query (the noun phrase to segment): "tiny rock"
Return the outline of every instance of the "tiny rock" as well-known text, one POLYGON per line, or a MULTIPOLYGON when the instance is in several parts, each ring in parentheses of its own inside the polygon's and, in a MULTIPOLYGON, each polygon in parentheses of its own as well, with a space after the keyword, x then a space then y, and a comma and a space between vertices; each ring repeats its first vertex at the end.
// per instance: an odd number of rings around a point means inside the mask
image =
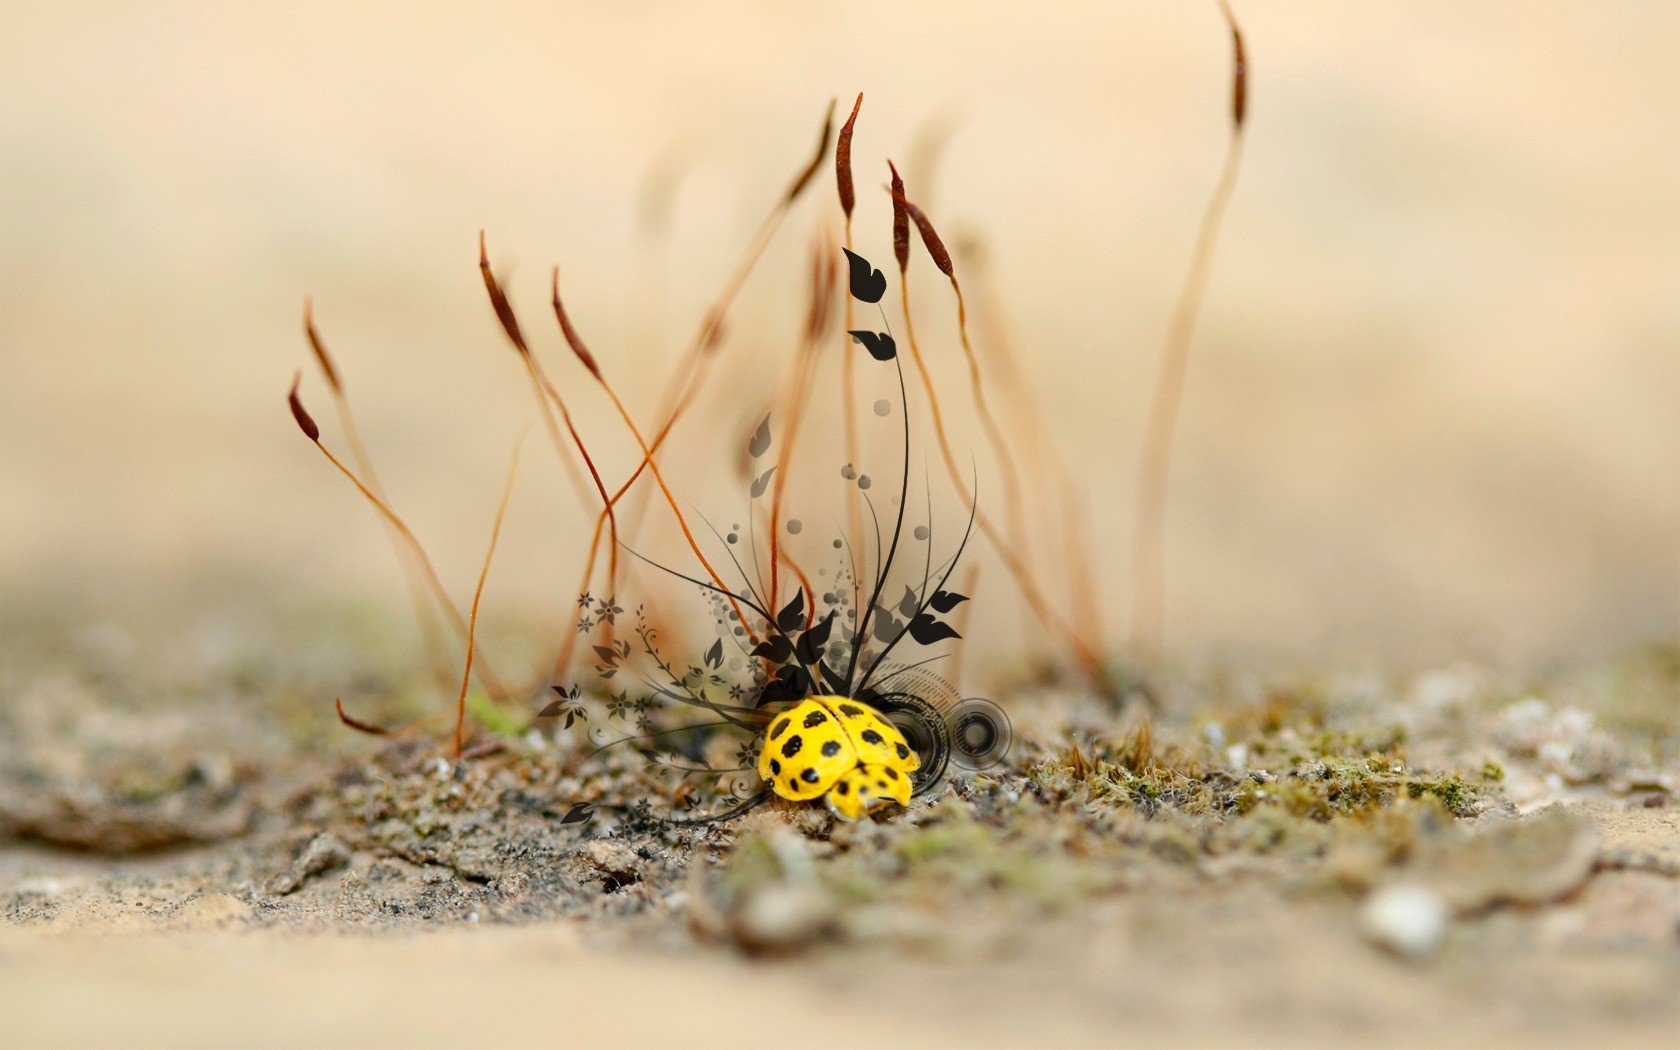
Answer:
POLYGON ((831 927, 833 911, 823 894, 816 887, 794 883, 779 883, 759 889, 743 902, 734 918, 734 936, 743 947, 756 952, 785 952, 801 947, 819 938, 831 927))
POLYGON ((1366 937, 1376 945, 1405 958, 1422 959, 1434 954, 1443 944, 1448 924, 1448 913, 1444 901, 1433 892, 1416 886, 1396 885, 1379 890, 1368 899, 1360 913, 1361 928, 1366 937))

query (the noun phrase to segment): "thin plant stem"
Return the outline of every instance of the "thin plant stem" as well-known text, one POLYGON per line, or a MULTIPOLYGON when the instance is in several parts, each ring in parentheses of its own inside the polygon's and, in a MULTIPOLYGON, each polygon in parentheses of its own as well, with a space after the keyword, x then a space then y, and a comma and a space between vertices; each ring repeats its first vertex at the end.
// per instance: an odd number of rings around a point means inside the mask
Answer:
POLYGON ((463 674, 457 699, 454 733, 454 756, 457 763, 461 760, 464 741, 464 730, 466 718, 466 700, 476 649, 476 630, 482 597, 513 489, 523 437, 521 434, 512 454, 503 490, 498 504, 491 535, 471 602, 463 674))
POLYGON ((1173 443, 1186 382, 1190 346, 1209 278, 1221 224, 1236 184, 1241 162, 1247 93, 1247 59, 1240 28, 1225 0, 1218 2, 1231 33, 1233 45, 1232 120, 1222 171, 1202 218, 1188 272, 1169 325, 1156 384, 1147 419, 1138 478, 1133 535, 1130 640, 1134 653, 1149 661, 1159 660, 1164 642, 1165 596, 1164 534, 1166 497, 1173 443))

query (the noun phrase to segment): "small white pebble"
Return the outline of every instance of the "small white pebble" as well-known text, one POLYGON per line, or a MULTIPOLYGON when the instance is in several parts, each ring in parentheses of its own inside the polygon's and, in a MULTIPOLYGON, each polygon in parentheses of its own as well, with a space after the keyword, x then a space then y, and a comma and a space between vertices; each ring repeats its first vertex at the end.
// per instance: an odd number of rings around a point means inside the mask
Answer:
POLYGON ((1437 894, 1416 886, 1396 885, 1380 889, 1369 898, 1360 912, 1361 927, 1367 938, 1379 946, 1407 958, 1422 959, 1435 953, 1441 947, 1447 931, 1448 917, 1445 905, 1437 894))

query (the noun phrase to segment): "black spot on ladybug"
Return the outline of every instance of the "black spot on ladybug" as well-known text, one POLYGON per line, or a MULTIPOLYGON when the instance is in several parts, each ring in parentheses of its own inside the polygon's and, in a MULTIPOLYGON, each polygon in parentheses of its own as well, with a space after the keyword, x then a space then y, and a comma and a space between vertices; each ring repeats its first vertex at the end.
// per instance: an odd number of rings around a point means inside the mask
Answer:
POLYGON ((873 729, 867 729, 862 732, 861 739, 870 744, 877 745, 884 743, 884 739, 880 733, 873 729))
POLYGON ((864 711, 860 708, 854 705, 846 704, 840 704, 838 710, 844 715, 855 718, 863 715, 864 711))
POLYGON ((850 788, 850 784, 845 781, 841 781, 835 788, 836 793, 842 796, 849 794, 850 788))
POLYGON ((904 743, 900 743, 895 746, 895 751, 900 759, 909 758, 910 750, 904 743))
POLYGON ((877 784, 880 789, 884 791, 888 788, 887 780, 883 779, 878 779, 877 784))
POLYGON ((813 728, 827 721, 827 716, 821 711, 813 711, 808 713, 803 722, 804 727, 808 729, 813 728))
POLYGON ((815 784, 819 779, 819 775, 815 768, 807 768, 801 774, 801 779, 808 784, 815 784))
POLYGON ((895 769, 888 768, 885 773, 890 779, 895 780, 899 779, 899 774, 895 769))
POLYGON ((769 767, 773 775, 779 775, 781 771, 781 765, 779 760, 773 759, 769 762, 769 767))
POLYGON ((838 741, 830 741, 825 743, 822 747, 822 754, 826 757, 833 757, 840 752, 841 746, 838 741))
POLYGON ((771 728, 769 736, 770 741, 778 739, 789 726, 790 722, 789 718, 785 716, 776 721, 771 728))
POLYGON ((797 754, 802 749, 803 743, 802 737, 796 734, 786 741, 781 748, 781 752, 784 757, 790 758, 797 754))

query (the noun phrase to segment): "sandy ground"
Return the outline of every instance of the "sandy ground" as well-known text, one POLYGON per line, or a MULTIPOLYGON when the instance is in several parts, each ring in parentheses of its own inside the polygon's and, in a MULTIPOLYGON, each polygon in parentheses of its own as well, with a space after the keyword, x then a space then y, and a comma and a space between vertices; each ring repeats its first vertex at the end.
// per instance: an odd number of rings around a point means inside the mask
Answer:
MULTIPOLYGON (((1680 906, 1674 875, 1606 871, 1552 909, 1486 921, 1491 928, 1457 934, 1442 958, 1420 966, 1373 951, 1351 928, 1345 908, 1322 904, 1283 906, 1272 894, 1207 887, 1188 897, 1108 901, 1026 932, 1010 951, 912 959, 868 947, 791 962, 746 960, 714 949, 665 953, 592 947, 578 922, 396 934, 289 933, 243 928, 250 911, 233 897, 200 897, 162 933, 146 917, 113 918, 66 930, 6 930, 0 937, 3 1001, 14 1045, 291 1046, 317 1042, 424 1046, 496 1041, 516 1045, 734 1045, 793 1030, 810 1046, 856 1045, 860 1038, 928 1045, 1114 1045, 1132 1038, 1170 1038, 1175 1045, 1290 1042, 1337 1037, 1383 1044, 1528 1045, 1540 1040, 1617 1045, 1668 1045, 1680 1014, 1671 994, 1680 975, 1675 939, 1680 906)), ((1673 813, 1604 808, 1593 812, 1607 839, 1660 852, 1680 872, 1680 829, 1673 813)), ((53 864, 35 857, 22 865, 48 871, 53 864)))
MULTIPOLYGON (((465 1040, 578 1045, 741 1044, 792 1031, 808 1045, 854 1045, 863 1038, 941 1045, 1111 1045, 1134 1038, 1264 1045, 1353 1038, 1369 1043, 1666 1045, 1680 1019, 1680 809, 1675 797, 1675 662, 1667 649, 1519 684, 1468 665, 1394 677, 1243 684, 1221 676, 1162 679, 1148 759, 1125 758, 1141 715, 1063 686, 1021 684, 1012 703, 1023 738, 1002 771, 957 779, 895 819, 843 827, 811 811, 763 810, 730 825, 680 833, 560 825, 555 813, 598 781, 576 778, 563 735, 506 740, 503 751, 452 770, 426 741, 372 748, 274 684, 333 677, 333 661, 233 682, 209 673, 196 690, 150 690, 143 661, 122 674, 69 673, 45 644, 10 657, 0 759, 0 1006, 15 1046, 458 1045, 465 1040), (1395 891, 1422 891, 1439 923, 1377 919, 1395 891)), ((363 667, 369 694, 396 688, 363 667)))

